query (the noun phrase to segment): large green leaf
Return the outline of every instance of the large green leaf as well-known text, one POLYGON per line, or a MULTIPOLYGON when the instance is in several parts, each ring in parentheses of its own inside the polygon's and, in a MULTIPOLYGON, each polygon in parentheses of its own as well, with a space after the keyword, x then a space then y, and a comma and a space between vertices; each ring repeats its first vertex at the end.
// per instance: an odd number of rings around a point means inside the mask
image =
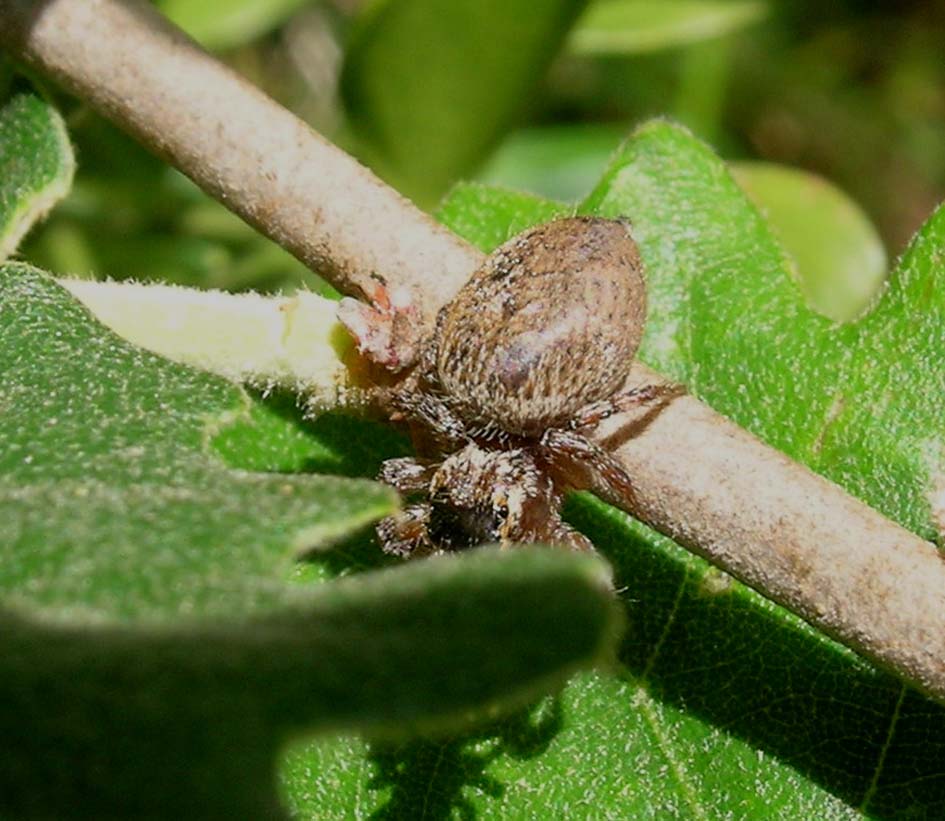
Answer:
MULTIPOLYGON (((284 767, 286 790, 302 818, 340 818, 377 812, 379 818, 444 817, 450 812, 496 817, 850 818, 861 816, 933 818, 945 814, 945 710, 635 521, 582 493, 570 501, 568 515, 612 562, 630 624, 620 681, 591 675, 572 682, 558 699, 544 702, 516 719, 447 741, 386 745, 343 740, 296 747, 284 767), (315 789, 304 779, 316 771, 332 789, 315 789)), ((642 128, 621 148, 582 211, 629 217, 647 267, 652 305, 642 356, 759 435, 828 474, 924 535, 932 535, 929 459, 941 440, 942 358, 945 299, 936 260, 945 241, 942 211, 925 226, 893 277, 889 292, 873 313, 856 325, 837 326, 808 307, 770 228, 711 150, 677 127, 658 122, 642 128)), ((522 223, 530 200, 535 222, 564 207, 496 190, 490 217, 488 188, 457 187, 440 213, 472 241, 486 247, 522 223)))
POLYGON ((470 712, 487 704, 492 712, 554 686, 575 669, 610 658, 618 621, 605 567, 598 559, 545 550, 478 554, 386 570, 314 589, 310 584, 352 566, 353 534, 397 504, 393 491, 371 482, 325 476, 253 473, 227 465, 217 454, 271 468, 298 467, 291 412, 264 414, 239 387, 134 348, 101 326, 53 280, 26 264, 7 264, 0 268, 0 732, 6 744, 0 763, 0 813, 21 817, 120 816, 258 817, 278 812, 272 776, 274 756, 287 737, 306 731, 359 727, 387 735, 467 721, 470 712), (256 450, 239 446, 256 437, 256 450), (270 440, 268 459, 258 452, 270 440))
POLYGON ((427 205, 456 178, 471 171, 510 123, 541 80, 550 61, 586 0, 549 0, 537 4, 529 0, 452 0, 448 5, 434 0, 375 0, 367 6, 350 41, 342 78, 342 89, 349 116, 371 163, 408 195, 427 205))
POLYGON ((0 262, 12 253, 28 229, 59 199, 69 190, 75 166, 70 142, 59 113, 40 96, 18 80, 8 91, 0 86, 0 262))
POLYGON ((0 422, 0 541, 4 555, 0 595, 38 612, 84 609, 98 617, 163 620, 185 614, 243 615, 285 599, 285 581, 299 550, 348 535, 395 507, 393 494, 379 485, 328 478, 255 474, 232 470, 206 451, 206 439, 250 411, 249 397, 225 381, 169 363, 124 343, 97 324, 71 296, 34 269, 13 263, 1 269, 0 403, 4 409, 0 422))
POLYGON ((715 155, 680 129, 657 123, 644 128, 623 149, 584 208, 595 213, 629 215, 648 266, 651 306, 643 355, 651 364, 680 378, 709 403, 788 454, 820 470, 902 524, 928 538, 937 538, 928 494, 941 470, 939 452, 944 429, 938 402, 944 391, 942 288, 936 281, 944 212, 936 212, 921 229, 891 277, 889 287, 871 313, 858 322, 837 325, 810 308, 790 271, 791 265, 759 213, 751 207, 715 155), (685 242, 667 240, 674 236, 698 238, 685 242))

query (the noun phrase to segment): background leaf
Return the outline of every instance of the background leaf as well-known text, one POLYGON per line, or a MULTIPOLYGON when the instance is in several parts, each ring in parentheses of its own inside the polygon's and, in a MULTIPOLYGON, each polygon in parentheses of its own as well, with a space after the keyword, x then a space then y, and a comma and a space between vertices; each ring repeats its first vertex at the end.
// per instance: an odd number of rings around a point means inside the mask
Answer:
MULTIPOLYGON (((539 127, 519 130, 509 135, 490 157, 477 176, 478 180, 489 185, 507 187, 559 200, 574 201, 584 197, 598 180, 606 167, 610 157, 623 140, 627 129, 618 125, 581 124, 573 125, 539 127)), ((444 205, 449 208, 452 198, 448 198, 444 205)))
POLYGON ((576 26, 569 40, 569 47, 575 52, 587 54, 636 54, 676 47, 722 36, 759 21, 767 14, 767 4, 759 0, 663 0, 656 2, 649 0, 598 0, 592 4, 576 26))
MULTIPOLYGON (((945 809, 945 780, 938 765, 945 750, 945 710, 646 527, 582 493, 569 502, 568 516, 612 562, 631 628, 621 650, 622 676, 618 681, 588 675, 572 682, 557 700, 545 701, 517 719, 442 743, 423 740, 395 746, 338 739, 295 748, 284 767, 285 787, 300 816, 341 818, 368 808, 383 817, 408 817, 420 807, 494 817, 556 816, 750 818, 938 817, 945 809), (303 787, 302 778, 319 771, 332 792, 303 787)), ((941 361, 927 358, 941 345, 941 305, 932 264, 943 239, 934 217, 893 278, 891 291, 873 314, 857 325, 838 326, 808 308, 773 233, 715 155, 681 128, 658 122, 641 128, 619 151, 581 211, 630 218, 648 270, 651 303, 643 359, 687 383, 691 390, 763 437, 832 475, 928 535, 927 469, 902 459, 919 440, 940 435, 941 421, 930 410, 941 390, 941 361), (844 429, 851 434, 869 412, 879 414, 859 439, 833 442, 840 419, 829 413, 840 378, 867 383, 844 390, 844 408, 860 408, 844 429), (937 306, 917 328, 915 299, 937 306), (896 402, 885 382, 888 373, 902 401, 896 402), (830 442, 832 469, 821 460, 830 442), (905 351, 903 366, 886 367, 905 351), (893 436, 905 441, 890 451, 893 436)), ((480 185, 457 187, 439 214, 479 246, 505 236, 512 223, 522 225, 530 201, 534 220, 544 220, 557 206, 496 190, 488 219, 489 190, 480 185), (462 217, 464 202, 476 218, 462 217)))
POLYGON ((585 5, 584 0, 551 0, 538 4, 525 0, 455 0, 447 5, 431 0, 376 0, 367 6, 351 38, 342 76, 342 89, 348 115, 371 163, 399 189, 422 204, 428 204, 456 178, 470 172, 516 116, 540 80, 574 19, 585 5))
POLYGON ((311 0, 202 0, 196 3, 191 0, 160 0, 158 7, 173 22, 208 49, 219 50, 240 46, 274 29, 287 20, 301 8, 308 4, 311 0))
MULTIPOLYGON (((504 709, 559 683, 573 670, 609 658, 619 622, 604 565, 598 559, 545 550, 476 554, 382 571, 313 590, 311 583, 352 567, 350 542, 299 561, 301 552, 349 537, 396 506, 395 493, 372 482, 326 476, 252 473, 226 465, 216 453, 230 449, 233 461, 261 459, 238 448, 259 418, 242 389, 134 348, 96 323, 67 293, 35 268, 11 263, 0 267, 0 696, 0 732, 8 745, 0 763, 0 812, 17 816, 63 816, 82 810, 95 816, 172 815, 254 817, 279 813, 271 767, 284 738, 305 731, 358 727, 391 735, 466 721, 475 708, 504 709)), ((265 416, 267 440, 278 443, 295 422, 286 414, 265 416)), ((270 456, 269 466, 284 466, 287 457, 270 456)))
POLYGON ((63 122, 57 111, 22 81, 11 79, 9 89, 0 88, 0 200, 0 262, 14 252, 26 231, 52 207, 69 190, 75 166, 71 145, 63 122))
POLYGON ((838 321, 848 321, 862 313, 884 283, 887 267, 886 253, 881 239, 862 209, 841 191, 822 178, 801 170, 768 163, 743 162, 731 165, 735 178, 765 215, 794 262, 795 274, 809 303, 822 314, 838 321))

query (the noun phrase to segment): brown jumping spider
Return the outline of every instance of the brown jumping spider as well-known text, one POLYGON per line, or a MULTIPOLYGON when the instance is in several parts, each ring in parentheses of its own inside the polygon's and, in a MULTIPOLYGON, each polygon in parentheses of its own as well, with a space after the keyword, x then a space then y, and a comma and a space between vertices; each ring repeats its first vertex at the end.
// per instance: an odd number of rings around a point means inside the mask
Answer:
MULTIPOLYGON (((378 535, 385 551, 403 556, 464 548, 486 542, 546 542, 583 550, 593 548, 588 539, 561 520, 559 511, 565 493, 573 489, 594 489, 610 498, 629 498, 632 482, 616 458, 586 437, 590 431, 611 414, 680 393, 680 386, 664 384, 622 389, 641 339, 645 317, 645 285, 637 249, 623 221, 577 217, 557 220, 515 237, 491 254, 452 301, 440 310, 432 337, 420 346, 418 365, 396 387, 383 391, 382 403, 390 417, 408 422, 419 457, 385 461, 379 478, 402 493, 424 498, 378 524, 378 535)), ((391 330, 411 322, 409 302, 379 287, 372 306, 346 299, 338 314, 354 335, 362 352, 394 371, 410 358, 395 352, 391 330)))

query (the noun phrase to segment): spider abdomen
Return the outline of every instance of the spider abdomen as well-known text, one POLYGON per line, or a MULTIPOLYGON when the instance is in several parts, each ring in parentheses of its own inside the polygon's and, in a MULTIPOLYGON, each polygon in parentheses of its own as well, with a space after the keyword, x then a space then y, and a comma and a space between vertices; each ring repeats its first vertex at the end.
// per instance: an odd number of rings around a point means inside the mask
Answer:
POLYGON ((497 249, 439 315, 435 340, 436 377, 448 403, 470 426, 528 436, 539 436, 545 429, 563 424, 585 405, 612 395, 624 382, 641 339, 645 318, 645 286, 639 254, 624 222, 597 218, 576 217, 561 219, 526 232, 497 249))

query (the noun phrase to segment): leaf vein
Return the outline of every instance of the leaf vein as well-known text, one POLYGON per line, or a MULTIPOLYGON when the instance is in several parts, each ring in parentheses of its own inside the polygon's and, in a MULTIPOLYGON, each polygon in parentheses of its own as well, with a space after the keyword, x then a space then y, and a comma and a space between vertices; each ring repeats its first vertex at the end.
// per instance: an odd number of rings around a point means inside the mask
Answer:
POLYGON ((887 755, 890 748, 907 691, 907 687, 903 685, 900 689, 899 696, 890 718, 886 737, 880 750, 875 769, 859 808, 861 812, 865 813, 878 788, 879 779, 883 771, 887 755))

